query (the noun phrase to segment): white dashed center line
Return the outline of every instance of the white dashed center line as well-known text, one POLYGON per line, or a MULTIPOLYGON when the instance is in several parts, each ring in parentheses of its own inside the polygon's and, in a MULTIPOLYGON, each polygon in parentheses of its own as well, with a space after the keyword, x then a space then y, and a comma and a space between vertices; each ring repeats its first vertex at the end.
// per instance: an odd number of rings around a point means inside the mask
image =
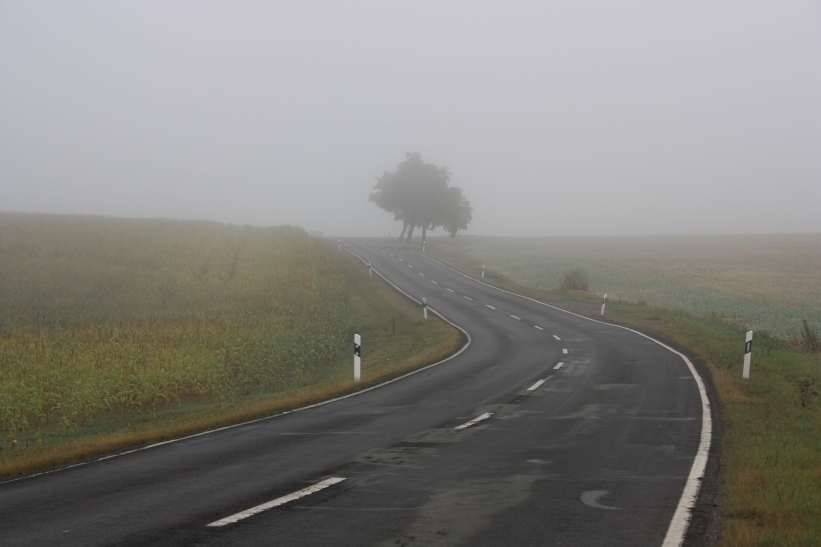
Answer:
POLYGON ((547 381, 551 379, 554 375, 550 375, 543 379, 538 381, 527 390, 529 391, 534 391, 547 381))
POLYGON ((493 413, 485 413, 465 423, 455 427, 454 429, 459 430, 468 428, 480 422, 489 418, 493 413))
POLYGON ((453 290, 448 288, 449 289, 445 289, 450 292, 455 292, 453 290))
POLYGON ((425 275, 421 272, 418 272, 420 276, 424 276, 425 275))
POLYGON ((564 363, 562 362, 560 362, 552 368, 555 370, 556 370, 560 369, 563 365, 564 363))
POLYGON ((463 296, 464 298, 472 301, 473 299, 467 296, 463 296))
POLYGON ((537 325, 534 325, 534 329, 535 328, 539 330, 544 330, 543 328, 537 325))
POLYGON ((495 310, 496 308, 490 305, 486 305, 486 307, 491 308, 489 309, 495 310))
POLYGON ((414 267, 410 264, 408 264, 409 269, 410 268, 412 268, 414 267))
POLYGON ((562 350, 563 354, 568 354, 568 350, 565 348, 563 349, 562 350))
POLYGON ((518 317, 513 315, 510 315, 511 318, 513 318, 517 320, 522 320, 518 317))
POLYGON ((439 285, 438 284, 436 281, 432 280, 431 279, 432 283, 439 285))
POLYGON ((332 477, 306 488, 281 497, 241 512, 211 523, 206 527, 219 527, 234 523, 259 513, 267 510, 301 498, 319 491, 345 480, 345 478, 337 477, 332 477))
POLYGON ((398 260, 404 262, 403 259, 399 258, 398 259, 398 260))
POLYGON ((553 336, 556 340, 560 340, 562 339, 558 336, 554 334, 553 336))

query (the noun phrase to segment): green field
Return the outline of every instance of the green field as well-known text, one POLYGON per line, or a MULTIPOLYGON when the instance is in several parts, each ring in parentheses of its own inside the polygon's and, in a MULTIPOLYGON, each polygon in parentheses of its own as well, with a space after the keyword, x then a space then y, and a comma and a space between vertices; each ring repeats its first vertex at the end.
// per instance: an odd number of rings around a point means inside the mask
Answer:
POLYGON ((352 389, 352 337, 355 332, 363 336, 363 383, 441 357, 459 345, 459 334, 437 319, 424 322, 419 311, 383 286, 350 254, 295 227, 253 228, 206 222, 114 219, 1 213, 0 218, 0 406, 0 475, 46 464, 213 425, 352 389), (85 438, 85 449, 76 444, 85 438))
POLYGON ((606 238, 507 238, 475 237, 428 239, 427 253, 477 278, 483 262, 488 266, 485 281, 599 318, 600 293, 610 293, 605 320, 658 332, 691 351, 707 365, 724 414, 719 497, 721 537, 717 544, 722 547, 821 546, 821 403, 817 394, 821 389, 821 355, 797 333, 804 317, 817 337, 821 290, 821 234, 789 236, 722 236, 606 238), (563 275, 574 268, 588 269, 591 292, 559 290, 563 275), (745 330, 750 326, 756 327, 750 380, 741 379, 745 330))
POLYGON ((608 294, 611 300, 621 299, 687 311, 698 316, 715 315, 757 330, 763 329, 785 340, 797 336, 805 319, 814 330, 821 330, 821 234, 786 234, 782 235, 749 235, 515 238, 489 237, 429 238, 427 249, 433 254, 445 256, 478 273, 483 262, 491 273, 504 276, 514 283, 543 290, 556 289, 566 271, 576 268, 587 269, 591 292, 608 294))

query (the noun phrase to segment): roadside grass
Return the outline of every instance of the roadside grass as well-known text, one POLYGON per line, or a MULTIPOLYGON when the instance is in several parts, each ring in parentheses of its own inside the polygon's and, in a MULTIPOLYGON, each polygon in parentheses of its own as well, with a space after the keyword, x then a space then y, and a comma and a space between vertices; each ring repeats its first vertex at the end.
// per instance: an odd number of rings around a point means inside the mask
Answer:
MULTIPOLYGON (((755 332, 750 380, 741 379, 746 325, 737 320, 729 322, 716 312, 700 316, 687 312, 641 302, 610 299, 604 320, 660 333, 680 346, 688 348, 707 365, 722 408, 724 428, 720 482, 720 507, 724 518, 719 547, 774 546, 821 546, 821 401, 813 394, 821 384, 821 357, 817 352, 801 351, 796 345, 762 330, 755 332)), ((548 290, 521 286, 512 281, 518 263, 512 253, 507 271, 498 273, 501 282, 486 274, 486 282, 561 306, 587 304, 590 309, 601 301, 598 295, 577 291, 548 290)), ((451 258, 447 251, 429 240, 426 253, 476 278, 480 276, 481 262, 463 248, 451 258)), ((603 319, 596 313, 589 313, 594 319, 603 319)), ((814 340, 812 333, 804 338, 814 340)))
POLYGON ((460 333, 436 317, 424 322, 418 309, 367 271, 354 256, 292 227, 262 229, 205 223, 0 214, 0 294, 7 305, 0 313, 0 476, 13 476, 264 415, 343 394, 443 358, 463 344, 460 333), (363 337, 362 382, 352 382, 352 338, 355 331, 363 337))

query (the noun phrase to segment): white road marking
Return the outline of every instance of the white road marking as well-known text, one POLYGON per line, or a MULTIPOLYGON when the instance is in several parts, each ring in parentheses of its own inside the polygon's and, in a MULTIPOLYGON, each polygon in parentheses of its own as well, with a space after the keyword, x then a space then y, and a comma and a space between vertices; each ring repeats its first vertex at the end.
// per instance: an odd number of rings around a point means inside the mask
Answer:
POLYGON ((421 272, 419 272, 420 277, 421 276, 423 276, 425 275, 421 272))
POLYGON ((431 279, 432 283, 439 285, 438 284, 436 281, 432 280, 431 279))
POLYGON ((410 264, 408 264, 409 269, 410 268, 412 268, 414 267, 410 264))
POLYGON ((404 262, 403 259, 399 258, 398 260, 404 262))
POLYGON ((463 296, 464 298, 472 301, 473 299, 467 296, 463 296))
POLYGON ((487 305, 485 306, 491 309, 495 310, 496 308, 490 305, 485 304, 487 305))
POLYGON ((534 325, 534 329, 535 328, 539 330, 544 330, 543 328, 537 325, 534 325))
POLYGON ((390 256, 394 256, 391 252, 390 254, 389 252, 390 256))
POLYGON ((563 354, 568 354, 568 350, 565 348, 562 349, 563 354))
POLYGON ((546 380, 542 379, 533 384, 532 386, 528 388, 528 391, 532 391, 535 390, 543 384, 544 384, 546 380))
POLYGON ((513 318, 517 320, 522 320, 518 317, 513 315, 510 315, 511 318, 513 318))
POLYGON ((447 291, 451 292, 455 292, 453 290, 448 288, 447 291))
POLYGON ((597 490, 595 491, 587 491, 582 493, 581 497, 581 501, 587 505, 591 507, 602 509, 613 510, 620 510, 621 508, 603 505, 598 502, 598 500, 609 493, 609 491, 601 491, 597 490))
POLYGON ((259 513, 267 510, 301 498, 319 491, 345 480, 345 478, 337 477, 332 477, 306 488, 270 501, 211 523, 206 527, 219 527, 234 523, 259 513))
POLYGON ((555 370, 557 370, 562 367, 564 363, 562 362, 560 362, 552 368, 555 370))
POLYGON ((560 340, 562 339, 558 336, 554 334, 553 336, 556 340, 560 340))
POLYGON ((459 430, 468 428, 480 422, 489 418, 493 413, 485 413, 461 425, 455 427, 454 429, 459 430))

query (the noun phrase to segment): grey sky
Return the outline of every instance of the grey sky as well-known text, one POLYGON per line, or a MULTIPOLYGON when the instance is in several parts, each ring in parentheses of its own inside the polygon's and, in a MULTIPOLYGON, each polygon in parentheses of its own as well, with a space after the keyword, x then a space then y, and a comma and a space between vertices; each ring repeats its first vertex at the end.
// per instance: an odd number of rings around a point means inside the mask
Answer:
POLYGON ((260 225, 293 224, 337 235, 397 235, 400 226, 366 199, 379 173, 394 169, 408 151, 419 151, 425 160, 448 166, 475 209, 469 234, 554 235, 821 231, 821 4, 814 2, 201 2, 4 2, 0 3, 0 211, 17 211, 201 219, 260 225))

